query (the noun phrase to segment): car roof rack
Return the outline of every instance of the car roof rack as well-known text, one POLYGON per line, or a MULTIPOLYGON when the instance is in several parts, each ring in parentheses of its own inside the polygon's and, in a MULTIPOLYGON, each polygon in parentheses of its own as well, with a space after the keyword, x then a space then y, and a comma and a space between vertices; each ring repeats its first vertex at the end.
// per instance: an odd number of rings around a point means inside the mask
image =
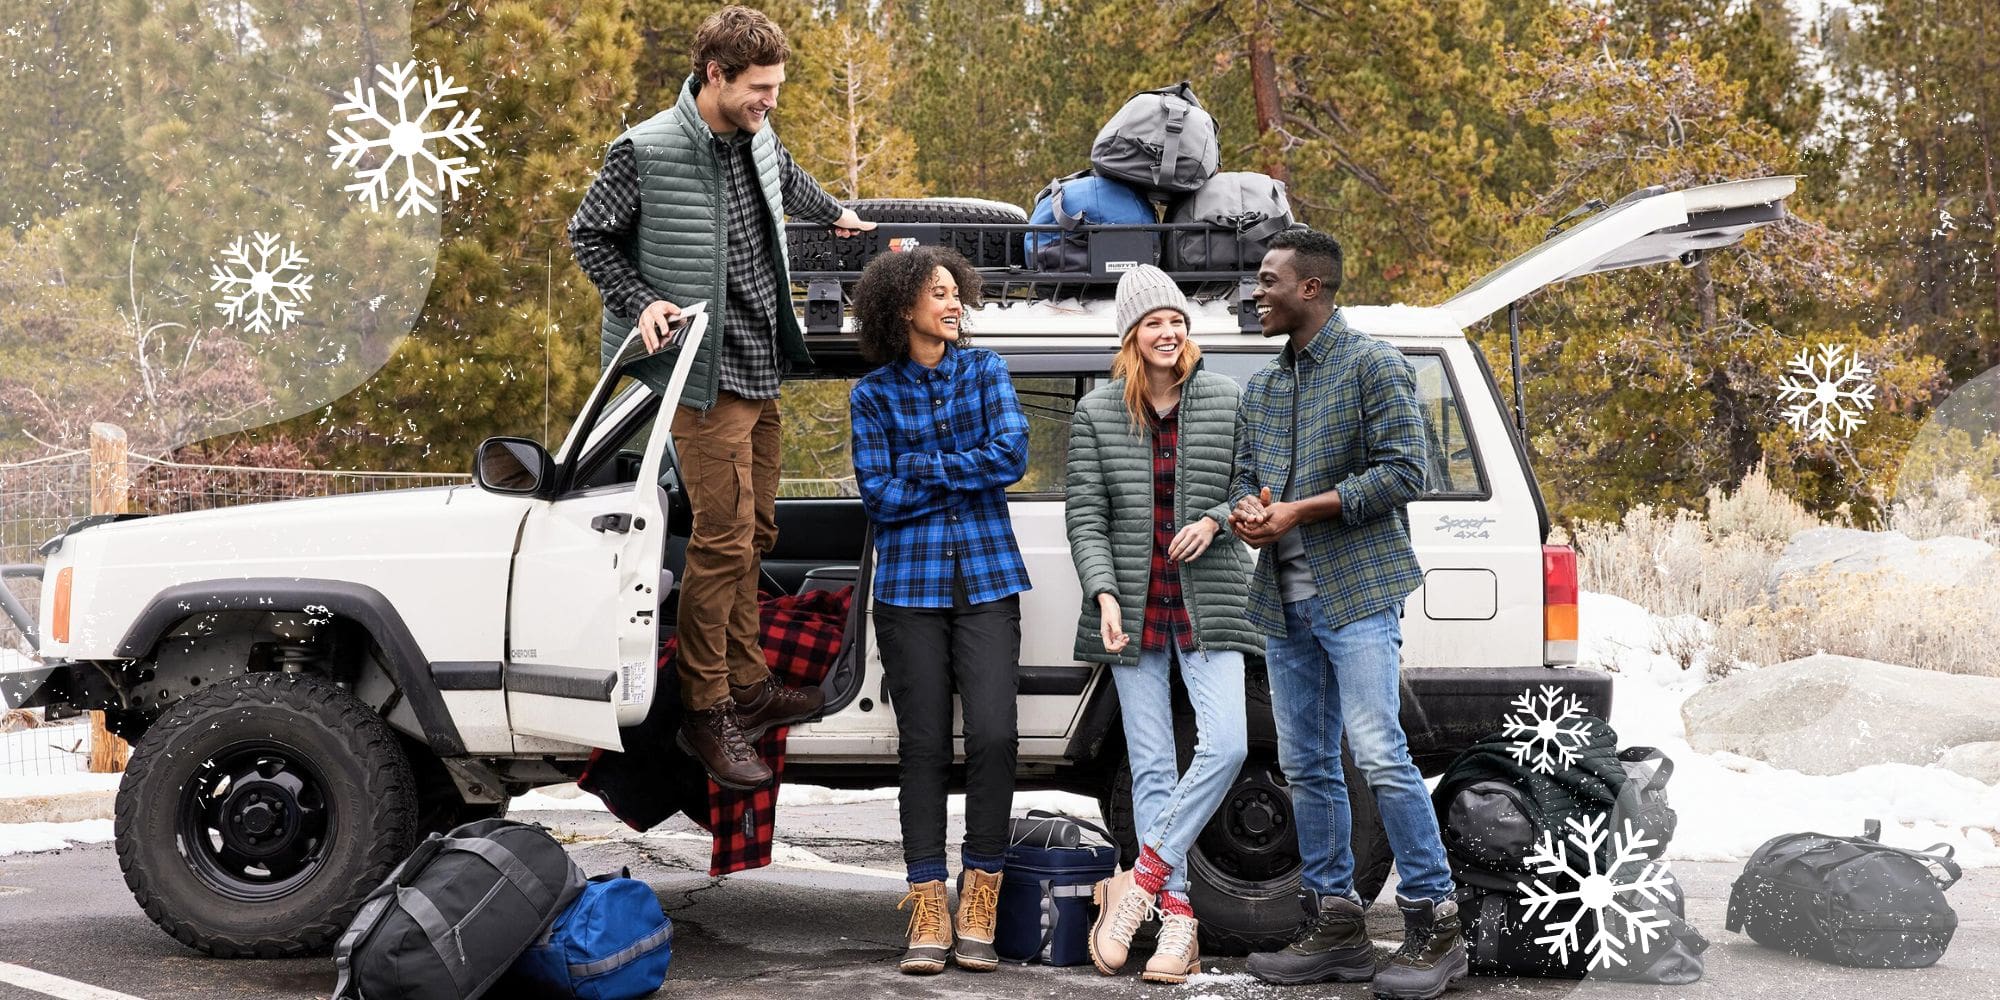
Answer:
POLYGON ((1002 302, 1110 298, 1123 274, 1140 263, 1159 265, 1191 296, 1213 298, 1235 296, 1244 330, 1256 330, 1255 309, 1247 303, 1264 250, 1264 242, 1243 239, 1235 229, 1202 223, 1172 223, 1062 226, 1021 223, 879 223, 875 229, 849 237, 838 236, 825 224, 787 223, 787 249, 795 296, 803 298, 807 334, 823 336, 841 331, 847 301, 866 264, 881 255, 926 246, 945 246, 965 256, 985 280, 985 300, 1002 302))

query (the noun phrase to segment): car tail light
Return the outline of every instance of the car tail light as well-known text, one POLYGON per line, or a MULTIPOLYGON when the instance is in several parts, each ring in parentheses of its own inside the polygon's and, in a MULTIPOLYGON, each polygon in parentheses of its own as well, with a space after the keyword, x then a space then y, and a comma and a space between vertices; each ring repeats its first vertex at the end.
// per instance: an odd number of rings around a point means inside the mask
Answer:
POLYGON ((1575 550, 1568 545, 1543 545, 1545 664, 1573 664, 1577 661, 1579 632, 1578 611, 1578 570, 1575 550))
POLYGON ((70 640, 70 624, 72 599, 73 567, 65 567, 58 572, 54 593, 50 635, 55 642, 67 644, 70 640))

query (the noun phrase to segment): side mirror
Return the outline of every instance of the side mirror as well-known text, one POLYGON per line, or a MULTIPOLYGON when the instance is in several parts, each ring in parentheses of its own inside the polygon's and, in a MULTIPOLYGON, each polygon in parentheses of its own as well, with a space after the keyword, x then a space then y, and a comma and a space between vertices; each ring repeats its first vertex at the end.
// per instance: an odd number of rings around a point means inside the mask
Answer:
POLYGON ((509 437, 494 437, 486 440, 479 446, 474 463, 474 479, 478 486, 492 492, 511 495, 535 495, 552 482, 555 472, 554 460, 541 444, 530 439, 509 437))

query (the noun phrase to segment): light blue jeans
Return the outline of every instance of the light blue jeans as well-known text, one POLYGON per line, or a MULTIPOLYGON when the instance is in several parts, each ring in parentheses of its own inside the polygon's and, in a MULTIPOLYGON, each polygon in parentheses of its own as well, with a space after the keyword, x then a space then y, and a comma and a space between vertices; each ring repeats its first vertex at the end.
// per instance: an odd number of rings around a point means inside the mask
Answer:
POLYGON ((1352 817, 1341 759, 1342 729, 1357 766, 1375 796, 1400 879, 1399 895, 1412 900, 1443 900, 1455 889, 1431 801, 1420 772, 1410 757, 1400 719, 1399 664, 1402 638, 1397 606, 1334 629, 1323 625, 1316 598, 1286 604, 1286 637, 1267 639, 1267 661, 1282 769, 1289 784, 1303 864, 1303 885, 1324 895, 1350 895, 1353 891, 1352 817))
POLYGON ((1173 868, 1164 890, 1186 894, 1186 855, 1235 780, 1247 754, 1244 657, 1239 651, 1184 651, 1171 649, 1140 652, 1138 665, 1110 667, 1119 698, 1131 774, 1135 825, 1142 842, 1173 868), (1170 690, 1170 671, 1177 660, 1196 716, 1197 743, 1186 774, 1179 773, 1170 690))

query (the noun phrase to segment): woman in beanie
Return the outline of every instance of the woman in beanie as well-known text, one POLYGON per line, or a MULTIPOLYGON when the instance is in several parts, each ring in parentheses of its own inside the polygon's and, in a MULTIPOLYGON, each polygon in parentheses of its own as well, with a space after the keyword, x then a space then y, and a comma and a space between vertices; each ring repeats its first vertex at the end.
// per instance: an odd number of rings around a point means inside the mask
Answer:
POLYGON ((1147 981, 1182 983, 1198 968, 1197 925, 1186 894, 1186 854, 1234 781, 1246 754, 1244 654, 1263 650, 1244 613, 1249 567, 1244 549, 1226 537, 1239 389, 1228 377, 1201 369, 1186 298, 1168 274, 1144 265, 1125 273, 1117 289, 1116 316, 1123 338, 1108 381, 1082 398, 1074 414, 1068 470, 1066 526, 1084 597, 1075 656, 1109 664, 1119 697, 1132 782, 1133 814, 1142 849, 1136 866, 1096 885, 1099 914, 1089 941, 1094 964, 1107 976, 1123 966, 1136 928, 1157 908, 1162 920, 1157 949, 1143 972, 1147 981), (1197 745, 1186 774, 1178 774, 1169 674, 1177 664, 1196 714, 1197 745))
POLYGON ((912 909, 901 970, 915 975, 942 972, 948 955, 962 968, 987 972, 998 965, 993 941, 1017 754, 1016 705, 1020 624, 1019 593, 1030 588, 1027 573, 1011 528, 1005 490, 1027 470, 1028 428, 1004 363, 994 352, 970 348, 962 331, 966 303, 977 304, 981 279, 964 257, 948 249, 924 247, 874 258, 854 288, 853 311, 860 349, 881 367, 859 380, 851 393, 852 457, 860 491, 873 528, 873 621, 899 734, 900 777, 899 812, 910 891, 901 905, 912 909), (966 788, 965 832, 955 929, 947 914, 946 803, 953 758, 953 691, 963 716, 966 788))

